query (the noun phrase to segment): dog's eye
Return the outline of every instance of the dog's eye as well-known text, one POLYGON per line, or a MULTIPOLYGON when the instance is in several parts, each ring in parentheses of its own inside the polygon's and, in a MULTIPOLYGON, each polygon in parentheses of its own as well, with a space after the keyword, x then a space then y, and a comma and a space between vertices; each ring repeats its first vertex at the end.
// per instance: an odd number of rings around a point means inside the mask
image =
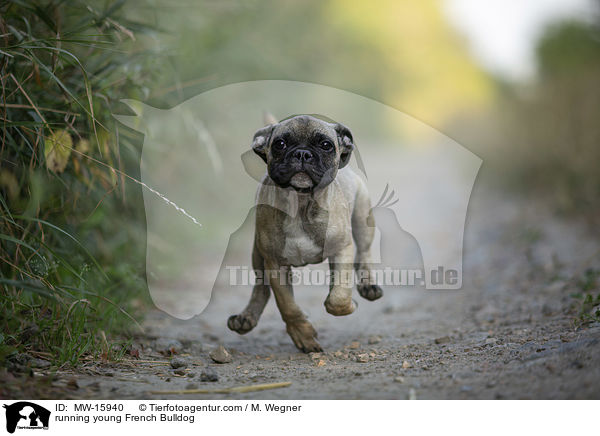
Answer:
POLYGON ((286 146, 284 140, 280 139, 273 142, 272 147, 276 150, 280 151, 284 149, 286 146))
POLYGON ((326 141, 322 141, 320 145, 323 150, 328 151, 332 150, 334 146, 333 145, 330 141, 324 140, 326 141))

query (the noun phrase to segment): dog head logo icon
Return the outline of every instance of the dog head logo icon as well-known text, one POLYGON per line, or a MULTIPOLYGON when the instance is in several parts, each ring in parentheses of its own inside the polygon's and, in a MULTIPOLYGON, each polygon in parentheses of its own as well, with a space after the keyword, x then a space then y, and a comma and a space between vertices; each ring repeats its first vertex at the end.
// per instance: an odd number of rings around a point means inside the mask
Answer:
POLYGON ((6 428, 9 433, 14 433, 17 428, 22 429, 34 429, 38 428, 47 429, 49 426, 49 421, 51 412, 43 407, 34 403, 22 401, 24 402, 17 402, 10 405, 4 405, 6 417, 6 428))

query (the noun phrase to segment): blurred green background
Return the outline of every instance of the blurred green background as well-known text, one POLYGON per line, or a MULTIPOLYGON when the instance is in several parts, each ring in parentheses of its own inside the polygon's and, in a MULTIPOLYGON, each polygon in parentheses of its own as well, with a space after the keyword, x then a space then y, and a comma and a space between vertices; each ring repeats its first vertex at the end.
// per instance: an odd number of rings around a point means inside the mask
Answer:
MULTIPOLYGON (((110 113, 129 113, 118 100, 129 97, 159 108, 170 108, 204 91, 239 81, 277 79, 313 82, 350 91, 380 101, 417 118, 458 141, 484 159, 483 177, 498 189, 545 199, 557 212, 586 218, 593 233, 598 227, 600 187, 600 35, 599 2, 590 2, 584 14, 569 13, 567 6, 536 28, 529 73, 509 74, 485 62, 473 48, 480 38, 461 25, 461 17, 479 21, 474 3, 432 0, 363 2, 334 0, 308 1, 10 1, 0 4, 0 124, 2 132, 0 179, 0 364, 9 365, 19 353, 52 361, 56 365, 75 365, 88 358, 118 359, 128 351, 128 341, 150 304, 145 283, 145 221, 139 174, 142 136, 114 122, 110 113)), ((510 33, 513 22, 498 14, 496 23, 510 33)), ((506 37, 490 28, 483 36, 491 41, 506 37)), ((486 56, 494 59, 493 47, 486 56)))

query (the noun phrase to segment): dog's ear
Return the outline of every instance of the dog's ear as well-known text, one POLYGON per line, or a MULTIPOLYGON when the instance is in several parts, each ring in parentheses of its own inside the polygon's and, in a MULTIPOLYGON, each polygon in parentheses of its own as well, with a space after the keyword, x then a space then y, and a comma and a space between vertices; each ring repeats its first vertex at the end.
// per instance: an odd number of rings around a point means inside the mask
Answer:
POLYGON ((345 166, 349 163, 352 152, 354 149, 354 142, 351 131, 345 126, 339 123, 338 123, 333 127, 337 133, 340 150, 340 159, 339 168, 343 168, 345 166))
POLYGON ((252 146, 252 150, 259 156, 267 163, 267 146, 269 142, 271 135, 275 125, 273 123, 258 130, 255 134, 253 138, 252 146))

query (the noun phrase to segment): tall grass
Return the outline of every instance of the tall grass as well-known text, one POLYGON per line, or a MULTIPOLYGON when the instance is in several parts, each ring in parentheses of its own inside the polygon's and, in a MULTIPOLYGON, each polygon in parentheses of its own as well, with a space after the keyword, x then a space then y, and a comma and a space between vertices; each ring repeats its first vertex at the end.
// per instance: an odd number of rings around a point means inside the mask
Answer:
POLYGON ((140 98, 145 94, 144 83, 149 80, 144 64, 148 58, 135 39, 155 30, 127 18, 127 4, 124 0, 101 2, 71 1, 30 1, 10 0, 0 5, 0 194, 0 366, 20 351, 49 359, 58 365, 77 364, 84 356, 115 357, 114 343, 124 342, 124 334, 136 327, 135 318, 145 301, 144 264, 144 218, 139 187, 128 182, 123 174, 138 174, 140 139, 131 132, 120 131, 110 116, 120 98, 140 98))

